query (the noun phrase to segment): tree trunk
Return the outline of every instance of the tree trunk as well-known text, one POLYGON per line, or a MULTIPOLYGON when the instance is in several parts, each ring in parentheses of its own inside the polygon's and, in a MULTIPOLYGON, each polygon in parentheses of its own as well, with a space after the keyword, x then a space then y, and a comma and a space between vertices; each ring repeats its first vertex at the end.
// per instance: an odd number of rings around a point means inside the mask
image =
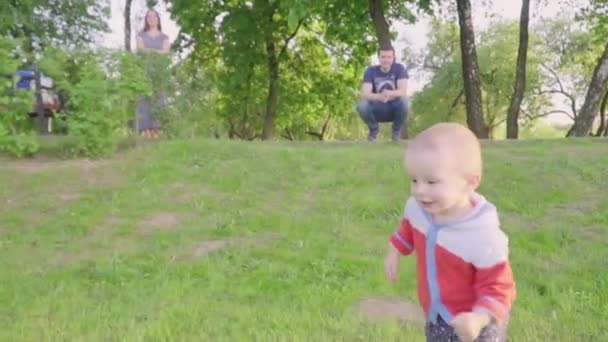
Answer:
POLYGON ((484 121, 481 99, 481 84, 479 74, 479 67, 477 57, 473 24, 472 20, 470 0, 457 0, 457 5, 460 30, 460 40, 462 59, 463 81, 464 81, 467 116, 467 123, 469 127, 479 139, 488 139, 488 133, 484 121))
POLYGON ((389 25, 384 14, 383 7, 383 0, 369 0, 369 13, 377 35, 378 43, 380 47, 392 46, 389 25))
POLYGON ((528 43, 529 10, 530 0, 523 0, 521 9, 520 22, 519 45, 516 70, 516 75, 513 94, 511 100, 507 115, 507 139, 518 139, 518 121, 521 104, 523 100, 526 84, 526 70, 528 43))
POLYGON ((608 91, 604 93, 600 107, 600 125, 597 130, 595 136, 597 137, 601 137, 604 133, 606 129, 607 125, 606 120, 606 108, 608 104, 608 91))
POLYGON ((593 76, 588 88, 584 103, 578 115, 575 120, 574 124, 567 133, 567 137, 578 137, 587 136, 590 132, 592 128, 594 120, 597 114, 599 103, 606 90, 606 82, 608 78, 608 44, 606 44, 604 51, 596 66, 593 76))
POLYGON ((131 10, 132 0, 125 0, 124 17, 124 44, 125 50, 130 52, 131 50, 131 10))
POLYGON ((279 67, 275 44, 273 39, 272 32, 268 32, 266 39, 266 45, 267 59, 269 75, 268 92, 266 104, 266 110, 263 130, 262 135, 262 140, 267 140, 272 139, 278 94, 277 93, 278 89, 279 67))

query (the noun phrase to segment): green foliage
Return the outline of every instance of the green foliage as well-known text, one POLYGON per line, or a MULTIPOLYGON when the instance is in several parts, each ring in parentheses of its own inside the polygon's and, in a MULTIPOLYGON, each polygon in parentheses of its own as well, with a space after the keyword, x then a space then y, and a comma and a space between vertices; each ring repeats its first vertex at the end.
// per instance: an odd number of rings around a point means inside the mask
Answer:
POLYGON ((582 5, 579 9, 577 16, 578 21, 588 25, 591 29, 593 39, 595 43, 604 44, 608 35, 608 1, 604 0, 590 0, 582 5))
POLYGON ((74 147, 74 152, 93 156, 106 155, 113 151, 118 139, 117 135, 122 124, 127 121, 122 112, 114 111, 112 96, 114 92, 100 67, 100 62, 96 56, 92 56, 83 61, 79 82, 70 86, 70 106, 74 110, 70 111, 68 124, 70 135, 76 138, 76 143, 74 147))
POLYGON ((305 32, 299 36, 296 42, 297 46, 290 54, 289 58, 281 70, 282 78, 280 94, 283 94, 279 106, 279 113, 292 113, 296 115, 281 115, 277 121, 277 129, 290 139, 331 139, 333 134, 328 134, 328 130, 333 130, 330 126, 342 125, 345 118, 353 113, 355 105, 358 100, 359 85, 365 65, 347 61, 339 56, 329 56, 321 45, 319 45, 311 34, 305 32))
MULTIPOLYGON (((118 63, 114 66, 115 74, 114 80, 116 83, 116 104, 124 113, 124 118, 129 118, 130 115, 135 115, 137 105, 136 98, 144 96, 151 96, 161 91, 166 81, 168 84, 168 79, 164 79, 160 82, 150 77, 150 69, 151 65, 144 63, 142 67, 142 60, 141 56, 127 53, 112 53, 112 59, 118 63)), ((163 61, 151 64, 158 67, 157 73, 161 75, 166 75, 165 71, 169 66, 163 61)))
POLYGON ((98 33, 108 31, 108 27, 105 21, 110 15, 110 1, 84 0, 75 1, 55 0, 11 0, 2 4, 3 8, 0 12, 0 37, 22 38, 21 42, 27 52, 41 52, 47 46, 83 47, 94 41, 98 33))
POLYGON ((187 59, 173 67, 172 95, 169 99, 168 108, 161 117, 163 121, 163 131, 170 137, 184 138, 203 137, 215 137, 225 134, 224 123, 217 113, 218 92, 212 83, 210 75, 191 59, 187 59))
MULTIPOLYGON (((482 104, 484 108, 485 121, 489 128, 491 133, 495 132, 497 126, 505 120, 511 98, 513 85, 515 80, 515 67, 517 58, 519 41, 519 22, 513 21, 511 22, 497 22, 487 31, 482 33, 480 38, 481 44, 478 53, 480 68, 480 73, 484 94, 482 104)), ((529 33, 529 38, 526 71, 526 90, 524 94, 525 101, 523 107, 529 112, 537 112, 540 101, 530 101, 530 95, 538 91, 541 85, 541 69, 540 64, 546 61, 540 49, 540 38, 533 33, 529 33)))
POLYGON ((16 43, 13 41, 0 37, 0 151, 19 157, 35 153, 39 147, 34 131, 33 124, 27 114, 33 110, 34 98, 34 93, 28 90, 16 90, 14 82, 17 81, 13 76, 19 64, 15 56, 16 43))
MULTIPOLYGON (((437 122, 446 121, 466 122, 465 102, 462 79, 461 56, 459 52, 457 27, 451 23, 434 22, 429 45, 426 50, 425 67, 434 74, 431 82, 419 93, 413 97, 413 108, 412 131, 417 132, 437 122)), ((478 57, 482 87, 482 104, 484 112, 484 120, 492 137, 496 130, 505 120, 514 81, 518 44, 518 22, 497 22, 486 31, 479 34, 478 57)), ((528 50, 526 98, 524 105, 529 112, 537 112, 544 103, 540 98, 532 99, 529 95, 539 90, 541 83, 540 65, 547 59, 539 49, 539 38, 532 33, 528 50)))
MULTIPOLYGON (((292 139, 304 139, 310 136, 309 132, 321 133, 329 117, 333 127, 343 124, 342 120, 353 114, 357 99, 353 92, 359 88, 364 65, 368 63, 370 55, 376 52, 375 32, 370 19, 368 6, 353 1, 339 0, 326 1, 294 0, 269 1, 265 0, 192 3, 184 0, 171 1, 171 11, 183 31, 180 44, 194 46, 193 59, 202 63, 217 92, 214 103, 230 137, 253 139, 259 136, 269 107, 269 85, 273 76, 270 67, 276 61, 279 70, 278 81, 279 86, 275 126, 278 133, 292 139)), ((412 6, 405 6, 399 2, 387 2, 384 7, 389 21, 400 19, 414 20, 412 6)), ((418 0, 423 6, 428 6, 428 2, 418 0)))
POLYGON ((50 48, 39 63, 45 73, 53 76, 57 83, 58 89, 66 93, 68 99, 66 113, 68 132, 71 139, 70 153, 89 156, 106 156, 114 151, 120 142, 128 133, 128 125, 133 122, 138 97, 151 95, 152 90, 140 57, 134 54, 104 51, 94 53, 89 51, 69 52, 50 48))
MULTIPOLYGON (((548 57, 543 73, 545 88, 559 91, 560 97, 568 107, 575 106, 575 111, 583 103, 586 90, 597 62, 597 58, 602 54, 604 42, 596 41, 593 33, 589 28, 589 22, 577 22, 567 17, 561 17, 552 20, 548 20, 537 28, 542 41, 539 45, 542 54, 548 57), (571 102, 573 98, 575 103, 571 102)), ((571 117, 575 114, 570 111, 571 117)))
POLYGON ((115 77, 109 78, 102 68, 102 56, 91 55, 80 62, 79 82, 71 85, 70 96, 70 105, 71 109, 68 120, 69 134, 76 138, 76 143, 74 152, 91 156, 104 156, 113 152, 124 135, 128 124, 134 117, 136 100, 138 96, 151 94, 143 71, 138 61, 134 56, 128 54, 118 55, 113 55, 117 64, 105 64, 109 74, 115 77))

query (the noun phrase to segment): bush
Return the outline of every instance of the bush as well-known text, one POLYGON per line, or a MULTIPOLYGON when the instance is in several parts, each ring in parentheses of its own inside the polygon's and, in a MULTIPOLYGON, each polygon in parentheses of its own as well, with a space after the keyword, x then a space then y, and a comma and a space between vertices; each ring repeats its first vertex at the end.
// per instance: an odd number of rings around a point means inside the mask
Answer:
POLYGON ((126 53, 101 51, 97 53, 87 52, 83 53, 63 54, 57 51, 48 52, 48 58, 40 64, 46 65, 45 72, 55 77, 62 90, 67 93, 68 101, 66 110, 68 133, 71 137, 70 149, 72 154, 96 157, 101 156, 106 156, 114 152, 119 144, 129 133, 129 124, 134 118, 137 97, 142 94, 147 95, 151 92, 145 80, 143 68, 138 64, 135 56, 126 53))
POLYGON ((16 42, 4 38, 0 38, 0 151, 19 157, 26 155, 31 155, 38 151, 39 146, 33 124, 27 114, 33 109, 33 93, 25 90, 19 91, 15 89, 13 76, 19 65, 16 55, 16 42))

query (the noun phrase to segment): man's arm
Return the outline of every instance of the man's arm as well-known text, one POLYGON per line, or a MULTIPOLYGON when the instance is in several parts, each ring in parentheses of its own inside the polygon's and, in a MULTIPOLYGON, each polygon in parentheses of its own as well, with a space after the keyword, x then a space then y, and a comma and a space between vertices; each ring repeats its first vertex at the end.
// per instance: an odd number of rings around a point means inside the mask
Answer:
POLYGON ((373 88, 371 83, 364 82, 361 88, 360 95, 363 100, 373 101, 377 101, 381 100, 381 94, 373 93, 372 90, 373 88))
POLYGON ((395 90, 394 93, 395 97, 403 97, 403 98, 407 97, 407 93, 408 79, 406 78, 402 79, 400 79, 397 81, 397 85, 398 89, 395 90))
POLYGON ((406 98, 407 96, 407 79, 399 79, 397 82, 397 87, 399 87, 395 90, 385 90, 385 91, 388 95, 390 100, 397 98, 406 98))
POLYGON ((402 65, 398 63, 398 69, 396 77, 397 81, 397 89, 390 91, 388 94, 391 100, 395 98, 407 98, 407 89, 409 74, 406 68, 402 65))

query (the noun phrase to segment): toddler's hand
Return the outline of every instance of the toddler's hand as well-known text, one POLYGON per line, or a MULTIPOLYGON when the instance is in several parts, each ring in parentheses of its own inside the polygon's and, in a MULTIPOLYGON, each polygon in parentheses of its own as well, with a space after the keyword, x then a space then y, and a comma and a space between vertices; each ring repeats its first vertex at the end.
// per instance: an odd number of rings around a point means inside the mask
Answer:
POLYGON ((389 281, 395 282, 397 278, 397 274, 399 263, 399 253, 391 246, 389 246, 389 250, 385 259, 384 268, 385 274, 389 281))
POLYGON ((466 312, 459 314, 452 320, 451 324, 454 328, 459 338, 464 342, 471 342, 475 340, 479 335, 481 331, 484 327, 490 323, 490 318, 488 314, 483 312, 466 312))

